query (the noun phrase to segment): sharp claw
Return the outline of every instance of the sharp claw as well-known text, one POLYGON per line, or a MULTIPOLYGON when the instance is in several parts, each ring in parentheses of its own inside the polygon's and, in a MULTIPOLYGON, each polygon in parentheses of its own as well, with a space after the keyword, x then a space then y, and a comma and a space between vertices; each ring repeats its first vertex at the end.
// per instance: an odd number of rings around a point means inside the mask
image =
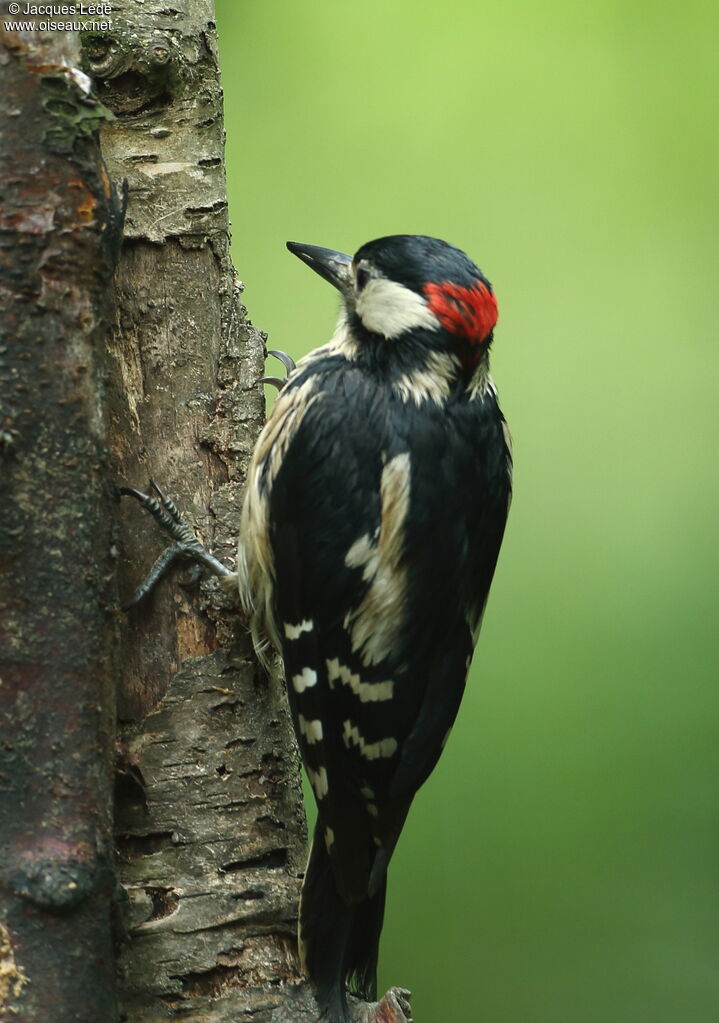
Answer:
POLYGON ((141 502, 147 500, 148 496, 145 494, 134 488, 125 486, 117 487, 117 492, 122 496, 131 496, 141 502))
POLYGON ((142 601, 148 594, 152 592, 159 581, 180 554, 180 550, 176 545, 165 549, 157 559, 147 576, 137 588, 130 599, 121 605, 121 611, 127 612, 142 601))
MULTIPOLYGON (((167 513, 177 526, 181 528, 186 526, 181 514, 175 502, 165 494, 157 483, 152 478, 150 481, 151 485, 158 497, 162 506, 167 513)), ((181 538, 172 534, 176 540, 181 538)))
POLYGON ((268 350, 268 355, 276 358, 284 365, 286 372, 286 378, 281 378, 274 376, 264 376, 257 381, 258 384, 270 384, 280 390, 284 387, 288 376, 295 370, 296 365, 293 359, 286 353, 279 350, 268 350))
POLYGON ((150 478, 150 486, 155 492, 163 503, 165 503, 167 499, 160 487, 153 478, 150 478))
POLYGON ((284 366, 288 374, 292 372, 296 367, 294 360, 286 353, 279 350, 268 350, 268 354, 278 359, 284 366))

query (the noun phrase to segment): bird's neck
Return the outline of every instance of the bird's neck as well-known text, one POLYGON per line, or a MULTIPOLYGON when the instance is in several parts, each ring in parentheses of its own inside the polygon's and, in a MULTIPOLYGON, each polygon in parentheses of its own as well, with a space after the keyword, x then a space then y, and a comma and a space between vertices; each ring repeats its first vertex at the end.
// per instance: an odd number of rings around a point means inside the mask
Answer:
POLYGON ((420 405, 427 401, 442 405, 452 394, 465 394, 471 399, 483 397, 493 389, 489 368, 488 349, 483 351, 478 362, 470 363, 457 351, 456 340, 450 335, 434 331, 418 332, 393 339, 387 339, 367 331, 342 315, 327 350, 362 368, 393 390, 404 401, 420 405))

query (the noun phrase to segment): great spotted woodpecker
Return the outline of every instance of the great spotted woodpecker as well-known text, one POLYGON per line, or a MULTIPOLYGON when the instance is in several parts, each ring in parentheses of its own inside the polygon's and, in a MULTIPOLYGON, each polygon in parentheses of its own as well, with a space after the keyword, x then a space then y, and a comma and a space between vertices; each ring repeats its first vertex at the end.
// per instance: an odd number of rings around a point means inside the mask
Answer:
POLYGON ((341 292, 343 305, 333 338, 298 362, 279 395, 252 457, 240 533, 239 584, 258 647, 266 635, 282 654, 296 734, 319 811, 299 909, 301 955, 327 1021, 347 1021, 345 985, 368 1000, 376 996, 376 970, 385 899, 387 868, 413 798, 436 764, 458 710, 502 539, 511 495, 510 439, 488 368, 488 354, 498 308, 490 283, 464 252, 431 237, 402 235, 381 238, 362 246, 354 257, 316 246, 288 243, 289 249, 341 292))
MULTIPOLYGON (((269 641, 283 656, 290 707, 305 766, 319 811, 301 897, 299 936, 301 958, 327 1023, 348 1023, 347 987, 366 1000, 376 998, 376 971, 389 863, 413 798, 438 760, 458 710, 502 540, 511 494, 511 446, 487 362, 498 310, 490 282, 464 253, 440 239, 400 234, 368 242, 353 256, 316 246, 287 243, 290 250, 341 292, 342 308, 333 339, 303 358, 289 374, 259 439, 251 462, 241 522, 237 576, 240 594, 260 654, 269 641)), ((177 549, 196 557, 198 544, 176 524, 177 549)), ((220 575, 229 572, 203 552, 201 560, 220 575)), ((171 503, 160 494, 166 512, 181 523, 171 503)))

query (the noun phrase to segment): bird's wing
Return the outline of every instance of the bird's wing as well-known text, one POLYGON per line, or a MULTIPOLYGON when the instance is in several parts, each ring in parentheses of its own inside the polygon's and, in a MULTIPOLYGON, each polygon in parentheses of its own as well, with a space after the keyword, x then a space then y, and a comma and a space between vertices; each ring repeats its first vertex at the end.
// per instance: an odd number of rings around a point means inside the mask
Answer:
MULTIPOLYGON (((372 618, 371 573, 366 569, 381 518, 380 484, 383 467, 383 429, 378 423, 352 421, 357 402, 347 400, 348 374, 318 378, 316 397, 293 436, 268 494, 270 539, 275 573, 274 612, 282 647, 289 699, 305 767, 317 799, 319 815, 340 892, 350 902, 365 897, 374 854, 372 794, 397 763, 398 740, 394 736, 392 698, 395 681, 387 675, 387 657, 365 665, 351 644, 372 618)), ((364 638, 372 646, 373 634, 364 638)))
POLYGON ((392 780, 391 795, 399 800, 416 792, 429 775, 443 750, 458 710, 503 537, 511 494, 511 457, 504 420, 495 399, 484 402, 460 402, 443 409, 439 422, 426 415, 416 417, 411 433, 414 459, 425 467, 414 475, 413 487, 413 513, 407 532, 408 551, 421 553, 410 559, 410 591, 418 596, 414 614, 432 621, 431 629, 415 631, 416 660, 425 667, 422 702, 403 747, 401 759, 392 780))
MULTIPOLYGON (((388 861, 414 794, 433 766, 459 705, 473 642, 465 603, 486 599, 487 581, 463 593, 460 566, 473 557, 465 523, 456 521, 438 536, 436 525, 448 511, 440 505, 463 465, 447 464, 444 427, 421 416, 393 421, 391 403, 367 378, 344 368, 342 374, 328 374, 318 380, 316 397, 292 437, 269 494, 269 521, 275 573, 275 615, 283 650, 289 697, 303 759, 318 802, 319 814, 340 890, 349 901, 364 896, 378 849, 388 861)), ((473 556, 480 571, 483 556, 473 556)), ((484 560, 496 561, 495 549, 484 560)), ((468 445, 465 462, 474 456, 468 445)))

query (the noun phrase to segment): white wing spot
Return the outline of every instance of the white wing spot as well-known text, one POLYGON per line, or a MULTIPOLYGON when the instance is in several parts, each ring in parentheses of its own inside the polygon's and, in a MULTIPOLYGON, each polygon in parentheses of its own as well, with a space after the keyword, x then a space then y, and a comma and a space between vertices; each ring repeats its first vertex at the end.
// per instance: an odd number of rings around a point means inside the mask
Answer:
POLYGON ((335 839, 335 837, 333 829, 329 827, 326 827, 324 833, 326 847, 328 852, 333 844, 335 839))
POLYGON ((318 677, 316 671, 306 666, 300 674, 292 676, 292 686, 299 695, 306 689, 313 686, 317 683, 318 677))
POLYGON ((309 720, 305 719, 301 713, 298 717, 298 721, 300 732, 307 740, 308 744, 312 744, 323 739, 323 729, 321 720, 317 719, 309 720))
POLYGON ((392 699, 395 683, 391 680, 373 683, 361 682, 359 674, 352 673, 350 668, 339 663, 339 659, 335 658, 326 661, 328 673, 328 681, 331 688, 335 682, 339 681, 350 688, 355 695, 363 702, 374 702, 392 699))
POLYGON ((368 589, 358 606, 347 613, 344 619, 344 626, 349 632, 353 652, 358 652, 362 663, 367 666, 377 665, 393 653, 404 615, 407 572, 403 559, 405 535, 404 527, 409 509, 410 491, 410 457, 408 451, 394 456, 383 468, 380 485, 381 511, 379 532, 374 541, 367 533, 353 542, 345 557, 345 564, 351 568, 361 568, 363 579, 369 583, 368 589))
POLYGON ((377 557, 374 544, 372 540, 368 534, 365 534, 353 543, 347 553, 345 560, 345 564, 351 568, 361 567, 365 568, 364 577, 369 578, 377 571, 377 557))
POLYGON ((285 623, 284 626, 284 631, 285 637, 289 640, 296 640, 305 632, 310 632, 314 627, 314 622, 311 620, 304 620, 297 624, 285 623))
POLYGON ((309 779, 317 799, 321 799, 328 794, 328 775, 325 767, 322 767, 315 771, 308 767, 307 772, 309 779))
POLYGON ((373 803, 368 802, 366 805, 367 810, 370 815, 374 817, 378 817, 379 813, 377 806, 373 803))
POLYGON ((343 722, 343 739, 347 749, 352 745, 358 748, 362 756, 369 760, 388 758, 394 755, 398 748, 398 742, 392 737, 388 737, 373 743, 367 743, 355 725, 348 719, 343 722))

